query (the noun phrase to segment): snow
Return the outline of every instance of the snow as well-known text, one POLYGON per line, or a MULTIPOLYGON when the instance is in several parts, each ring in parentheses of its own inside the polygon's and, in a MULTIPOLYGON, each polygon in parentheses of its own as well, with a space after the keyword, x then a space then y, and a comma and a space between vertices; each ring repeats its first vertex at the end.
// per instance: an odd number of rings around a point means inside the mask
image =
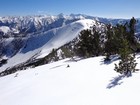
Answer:
MULTIPOLYGON (((14 57, 12 52, 11 54, 10 52, 9 56, 8 56, 4 53, 3 55, 9 57, 13 56, 13 57, 8 59, 8 63, 0 68, 0 72, 4 70, 8 67, 14 66, 14 65, 22 63, 26 61, 34 56, 38 55, 38 59, 39 58, 46 56, 53 48, 57 48, 61 46, 70 41, 77 36, 82 29, 87 29, 90 27, 95 25, 99 30, 103 30, 104 24, 102 23, 109 23, 116 24, 121 21, 122 22, 122 18, 121 20, 117 19, 110 19, 95 17, 82 14, 74 14, 68 15, 60 14, 58 15, 47 15, 31 16, 27 16, 7 17, 0 17, 0 20, 4 26, 0 26, 0 30, 2 30, 6 36, 6 37, 10 37, 17 36, 18 38, 22 38, 23 37, 28 39, 25 48, 21 49, 20 50, 14 57), (26 32, 30 32, 27 35, 21 34, 24 29, 26 34, 26 32)), ((5 43, 9 42, 9 46, 12 45, 12 41, 8 41, 5 43)), ((11 51, 13 51, 15 47, 11 47, 11 51)), ((138 23, 136 27, 139 28, 139 24, 138 23)), ((10 39, 6 38, 8 39, 6 40, 12 40, 10 39)), ((124 21, 123 23, 127 20, 123 20, 124 21)), ((6 39, 1 39, 4 40, 6 39)))
POLYGON ((1 31, 5 34, 7 34, 10 30, 10 28, 6 26, 0 26, 0 31, 1 31))
POLYGON ((10 37, 12 38, 6 38, 4 41, 6 42, 3 44, 7 45, 11 43, 14 39, 15 38, 10 37))
POLYGON ((95 21, 90 19, 83 19, 85 20, 80 20, 64 26, 47 31, 41 34, 34 36, 30 36, 32 37, 28 38, 27 42, 24 48, 14 56, 8 60, 7 64, 3 65, 0 70, 0 72, 4 70, 9 67, 25 62, 29 59, 33 57, 38 55, 38 58, 41 58, 47 55, 51 52, 53 48, 58 48, 67 43, 71 41, 76 37, 77 37, 80 31, 84 29, 88 29, 95 24, 95 21))
POLYGON ((19 30, 13 28, 11 29, 7 26, 0 26, 0 31, 4 33, 4 35, 9 33, 12 32, 16 34, 20 33, 19 32, 19 30))
MULTIPOLYGON (((91 58, 84 60, 80 60, 76 62, 69 59, 62 60, 57 62, 38 67, 34 68, 30 68, 25 71, 19 71, 13 74, 0 78, 0 105, 139 105, 140 89, 139 81, 140 79, 140 73, 138 72, 134 73, 132 77, 128 78, 121 76, 113 70, 114 68, 114 63, 117 63, 119 61, 115 61, 109 64, 104 64, 103 59, 105 57, 99 57, 91 58), (67 67, 68 64, 71 67, 67 67)), ((11 58, 7 58, 8 62, 0 68, 0 72, 4 70, 9 67, 25 62, 30 58, 37 56, 37 58, 41 58, 47 55, 53 48, 57 48, 65 44, 73 39, 78 36, 79 32, 84 29, 88 29, 95 24, 99 30, 103 27, 103 24, 99 24, 95 21, 90 19, 85 19, 82 15, 78 15, 77 18, 81 18, 82 20, 75 21, 69 24, 64 24, 60 27, 54 28, 48 31, 42 32, 37 35, 33 35, 29 36, 26 44, 16 55, 11 58)), ((4 26, 0 27, 0 28, 5 34, 10 31, 9 27, 4 26)), ((39 23, 44 24, 39 20, 44 17, 36 17, 34 19, 36 27, 39 23)), ((5 44, 10 44, 14 39, 10 38, 5 40, 5 44)), ((56 17, 48 18, 48 22, 55 21, 56 17)), ((137 62, 140 63, 140 55, 137 55, 137 62)), ((19 33, 19 31, 12 28, 15 33, 19 33)), ((140 65, 138 64, 137 68, 140 68, 140 65)), ((66 16, 63 18, 71 18, 66 16)), ((25 24, 28 20, 23 22, 25 24)))
POLYGON ((16 34, 20 33, 19 32, 19 30, 17 29, 12 28, 12 31, 16 34))
POLYGON ((54 31, 54 33, 55 37, 54 37, 46 43, 43 47, 43 49, 40 54, 41 56, 38 57, 43 57, 53 49, 51 48, 57 48, 71 41, 76 37, 77 37, 81 30, 86 29, 88 29, 95 24, 95 21, 90 19, 86 19, 84 20, 80 20, 73 23, 72 23, 60 28, 59 29, 54 31))
MULTIPOLYGON (((103 58, 105 57, 100 56, 102 57, 96 57, 78 61, 76 62, 72 61, 69 59, 62 60, 54 63, 49 64, 34 68, 29 69, 25 71, 19 71, 16 73, 3 77, 0 78, 0 100, 1 100, 0 104, 3 105, 139 105, 140 89, 140 82, 139 84, 140 77, 140 73, 138 72, 134 73, 131 78, 130 76, 129 78, 125 77, 118 81, 121 84, 115 85, 114 78, 117 78, 119 74, 114 71, 114 63, 116 63, 119 61, 115 61, 109 64, 104 64, 103 62, 103 58), (107 87, 112 83, 113 84, 114 82, 114 87, 110 88, 107 87), (68 68, 67 65, 71 65, 68 68)), ((139 54, 137 57, 137 62, 140 63, 139 54)), ((139 68, 140 64, 136 67, 139 68)))

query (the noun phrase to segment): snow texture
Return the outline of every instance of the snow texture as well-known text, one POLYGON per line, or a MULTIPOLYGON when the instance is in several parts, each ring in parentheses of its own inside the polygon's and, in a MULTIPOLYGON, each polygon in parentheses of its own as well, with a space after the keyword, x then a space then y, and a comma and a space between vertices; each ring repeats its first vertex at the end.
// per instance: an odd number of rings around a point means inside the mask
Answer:
MULTIPOLYGON (((114 63, 116 63, 119 61, 116 61, 107 65, 102 63, 104 57, 97 57, 93 58, 90 58, 85 60, 81 60, 76 62, 69 59, 62 60, 57 62, 30 69, 30 67, 28 70, 24 71, 19 71, 13 74, 3 77, 0 78, 0 105, 139 105, 140 89, 140 82, 139 84, 140 77, 140 73, 138 72, 137 72, 132 75, 133 76, 128 78, 124 77, 120 77, 118 78, 118 74, 113 70, 114 66, 114 63), (116 85, 116 83, 119 84, 120 85, 116 85), (110 85, 114 85, 115 86, 110 86, 110 85), (118 83, 117 83, 118 79, 119 81, 118 83)), ((140 60, 138 57, 137 62, 140 62, 140 60)), ((139 69, 140 65, 137 66, 139 69)))

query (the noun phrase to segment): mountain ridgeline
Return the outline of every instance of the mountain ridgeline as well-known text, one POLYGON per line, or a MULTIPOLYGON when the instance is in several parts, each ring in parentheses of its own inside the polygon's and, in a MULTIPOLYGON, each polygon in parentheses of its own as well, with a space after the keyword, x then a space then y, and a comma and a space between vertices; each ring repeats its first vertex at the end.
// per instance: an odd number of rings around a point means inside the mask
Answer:
MULTIPOLYGON (((1 56, 0 65, 2 69, 0 75, 2 76, 16 72, 16 71, 25 69, 29 67, 34 67, 48 63, 56 61, 67 58, 70 58, 75 61, 75 57, 86 58, 102 55, 106 57, 104 61, 106 62, 111 61, 111 55, 119 55, 122 61, 128 61, 128 59, 132 53, 140 52, 139 38, 139 34, 140 30, 139 28, 140 24, 138 19, 133 18, 129 20, 121 19, 110 19, 100 18, 84 15, 73 15, 75 14, 67 15, 60 14, 57 16, 38 16, 16 17, 4 17, 0 18, 0 58, 1 56), (129 46, 125 50, 125 46, 129 46)), ((116 66, 115 70, 118 72, 123 73, 129 72, 124 70, 120 71, 119 66, 115 65, 116 66)), ((135 67, 131 70, 136 71, 135 67)), ((131 63, 135 59, 131 59, 131 63)), ((133 64, 136 66, 136 63, 133 64)))

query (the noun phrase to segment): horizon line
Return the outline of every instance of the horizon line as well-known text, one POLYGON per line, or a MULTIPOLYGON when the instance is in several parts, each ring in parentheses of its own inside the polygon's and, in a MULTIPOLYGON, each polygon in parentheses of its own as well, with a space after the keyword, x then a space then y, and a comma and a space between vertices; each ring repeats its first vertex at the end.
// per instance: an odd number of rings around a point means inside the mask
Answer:
POLYGON ((100 18, 113 19, 131 19, 133 17, 137 19, 139 19, 140 17, 130 16, 132 17, 120 17, 116 16, 115 18, 115 16, 111 17, 107 16, 100 16, 88 14, 78 13, 71 13, 67 14, 63 13, 54 14, 48 13, 34 13, 32 14, 21 14, 23 15, 14 14, 2 16, 0 16, 1 18, 8 17, 25 17, 32 16, 30 17, 35 16, 46 16, 44 15, 49 16, 57 16, 61 15, 61 14, 65 16, 76 15, 82 15, 94 17, 100 18))

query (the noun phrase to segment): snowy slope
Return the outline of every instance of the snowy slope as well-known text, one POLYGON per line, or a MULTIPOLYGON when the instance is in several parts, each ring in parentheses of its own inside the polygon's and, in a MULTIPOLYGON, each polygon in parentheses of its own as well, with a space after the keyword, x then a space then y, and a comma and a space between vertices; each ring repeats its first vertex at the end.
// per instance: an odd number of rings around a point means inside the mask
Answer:
MULTIPOLYGON (((38 58, 43 57, 50 53, 50 50, 51 52, 53 48, 57 48, 61 46, 74 39, 78 35, 81 30, 90 28, 91 26, 96 25, 96 21, 89 19, 83 19, 64 26, 47 31, 41 34, 37 35, 30 36, 27 41, 25 47, 19 51, 16 55, 9 59, 7 64, 2 66, 0 70, 1 71, 5 70, 5 68, 7 68, 24 62, 31 58, 31 57, 39 55, 38 56, 38 58)), ((98 24, 97 27, 101 27, 102 25, 98 24)))
MULTIPOLYGON (((96 58, 91 58, 84 60, 79 61, 77 62, 73 62, 68 59, 63 60, 55 63, 49 64, 35 68, 29 69, 25 71, 20 71, 16 73, 3 77, 0 78, 0 105, 139 105, 140 89, 140 82, 139 84, 140 77, 140 73, 138 72, 134 73, 132 77, 126 78, 127 77, 121 78, 117 76, 120 75, 113 70, 114 66, 114 63, 116 63, 119 61, 116 61, 110 64, 104 64, 103 61, 103 57, 94 57, 96 58), (69 63, 70 67, 68 69, 67 66, 69 63)), ((136 61, 140 63, 139 54, 136 61)), ((139 68, 140 64, 136 67, 139 68)))

